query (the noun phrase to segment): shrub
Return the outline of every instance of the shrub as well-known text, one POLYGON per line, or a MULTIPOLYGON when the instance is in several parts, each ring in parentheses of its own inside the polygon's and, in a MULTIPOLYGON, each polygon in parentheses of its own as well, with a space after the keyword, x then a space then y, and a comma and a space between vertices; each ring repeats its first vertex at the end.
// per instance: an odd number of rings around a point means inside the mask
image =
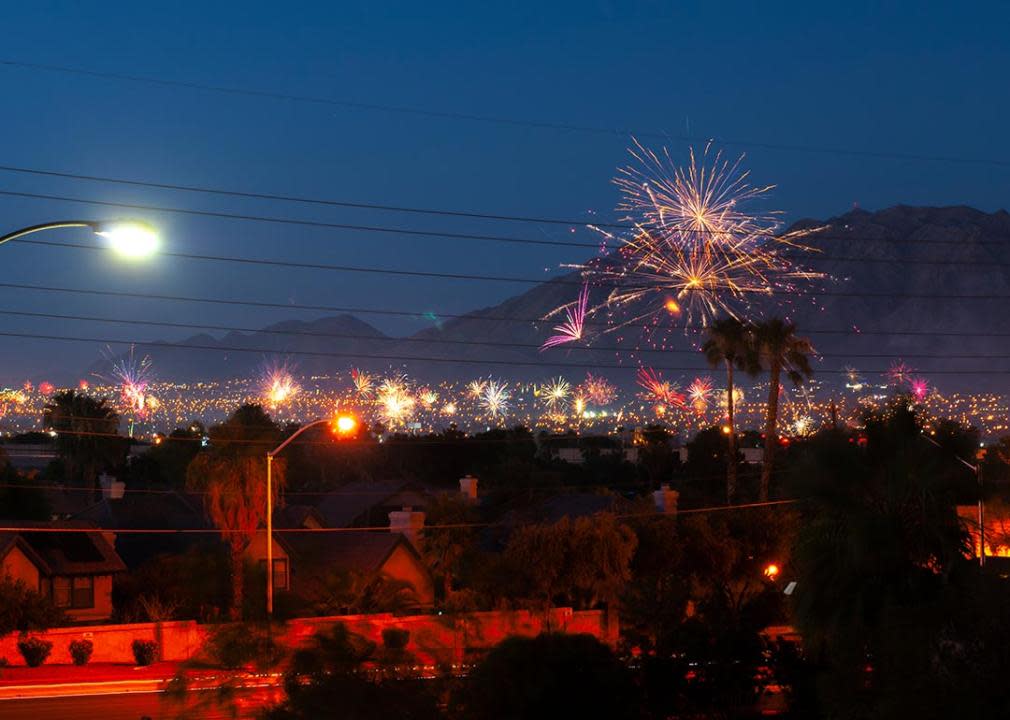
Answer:
POLYGON ((69 646, 69 651, 72 657, 74 665, 81 666, 87 664, 93 653, 94 647, 92 641, 85 639, 76 639, 71 642, 69 646))
POLYGON ((138 639, 133 641, 132 648, 137 665, 144 666, 151 665, 154 661, 157 648, 157 643, 152 640, 140 640, 138 639))
POLYGON ((265 628, 252 624, 237 623, 219 626, 209 639, 206 646, 208 659, 211 663, 228 669, 236 669, 249 665, 254 665, 262 668, 274 666, 280 659, 280 648, 273 643, 270 635, 265 628))
POLYGON ((382 636, 383 646, 389 650, 404 650, 409 642, 410 634, 408 630, 397 628, 387 628, 382 630, 382 636))
POLYGON ((44 663, 51 651, 53 646, 52 642, 36 637, 31 637, 18 640, 17 647, 20 653, 29 667, 37 667, 44 663))

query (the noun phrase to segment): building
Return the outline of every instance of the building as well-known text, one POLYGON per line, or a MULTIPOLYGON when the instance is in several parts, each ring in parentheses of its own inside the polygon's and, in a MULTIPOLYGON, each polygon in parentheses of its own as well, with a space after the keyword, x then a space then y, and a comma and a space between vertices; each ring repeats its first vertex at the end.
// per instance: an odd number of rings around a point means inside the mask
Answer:
POLYGON ((0 573, 23 582, 49 599, 74 622, 92 622, 108 620, 112 614, 112 584, 113 576, 126 570, 126 566, 102 532, 84 524, 64 523, 60 524, 30 523, 21 522, 22 526, 35 526, 39 531, 0 532, 0 573), (59 532, 59 528, 66 528, 67 532, 59 532))

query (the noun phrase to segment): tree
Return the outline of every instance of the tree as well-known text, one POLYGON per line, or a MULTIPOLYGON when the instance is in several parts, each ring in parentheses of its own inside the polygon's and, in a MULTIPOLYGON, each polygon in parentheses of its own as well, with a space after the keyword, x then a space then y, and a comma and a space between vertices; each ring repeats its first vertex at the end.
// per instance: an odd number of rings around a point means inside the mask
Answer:
POLYGON ((781 375, 783 371, 795 385, 812 376, 813 371, 809 360, 814 351, 809 340, 796 335, 795 325, 776 317, 760 323, 754 327, 754 338, 760 363, 769 369, 769 390, 764 431, 765 439, 759 496, 759 501, 766 501, 768 497, 775 449, 778 441, 777 428, 779 395, 781 391, 781 375))
POLYGON ((452 699, 453 716, 469 720, 489 720, 501 718, 605 718, 612 720, 641 717, 638 706, 637 692, 629 671, 606 645, 589 635, 543 634, 534 638, 512 637, 495 647, 469 676, 452 699))
POLYGON ((63 623, 66 619, 62 611, 54 606, 50 600, 32 589, 22 580, 16 580, 4 574, 0 579, 0 638, 12 632, 22 632, 41 631, 63 623))
POLYGON ((711 367, 715 368, 721 365, 725 366, 727 374, 726 400, 728 421, 728 445, 726 497, 728 503, 733 501, 737 485, 737 467, 736 432, 734 408, 734 370, 741 370, 751 374, 757 374, 759 367, 752 334, 748 327, 735 318, 729 317, 718 320, 709 328, 708 337, 701 349, 711 367))
MULTIPOLYGON (((187 484, 191 489, 204 493, 205 508, 211 520, 222 532, 223 538, 229 547, 231 560, 232 595, 231 616, 239 620, 243 603, 243 584, 245 555, 260 526, 265 522, 267 501, 265 455, 279 440, 279 429, 259 405, 246 405, 239 408, 223 423, 210 429, 210 447, 193 458, 187 470, 187 484)), ((273 501, 277 501, 286 476, 283 460, 277 459, 273 465, 273 501)))
POLYGON ((429 529, 425 534, 422 545, 424 556, 432 570, 442 580, 442 601, 447 601, 451 597, 453 580, 457 575, 463 558, 473 546, 475 537, 475 528, 469 526, 476 521, 474 510, 469 502, 458 494, 441 494, 427 507, 426 520, 429 525, 446 527, 429 529))
POLYGON ((104 398, 98 399, 70 390, 56 393, 45 408, 45 424, 57 433, 57 451, 64 462, 68 479, 100 490, 97 477, 104 469, 121 465, 125 460, 129 440, 118 435, 119 417, 104 398))

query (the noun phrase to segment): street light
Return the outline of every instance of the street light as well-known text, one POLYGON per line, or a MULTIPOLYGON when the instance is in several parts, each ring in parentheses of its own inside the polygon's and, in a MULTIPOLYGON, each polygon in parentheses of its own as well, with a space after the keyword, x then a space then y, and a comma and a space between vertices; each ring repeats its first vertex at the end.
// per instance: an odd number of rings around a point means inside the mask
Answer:
POLYGON ((320 419, 303 426, 274 449, 266 454, 267 470, 266 481, 267 485, 266 490, 267 501, 266 516, 266 549, 267 583, 266 608, 268 619, 272 619, 274 586, 273 575, 273 554, 272 550, 273 530, 272 466, 274 458, 298 437, 310 429, 324 424, 329 425, 334 433, 343 438, 350 437, 357 430, 358 422, 354 415, 342 414, 332 419, 320 419))
POLYGON ((110 248, 122 256, 133 259, 143 259, 155 253, 159 244, 157 232, 153 226, 141 221, 129 220, 96 221, 70 220, 44 223, 23 228, 0 237, 1 244, 41 231, 56 229, 81 227, 91 229, 94 234, 106 240, 110 248))

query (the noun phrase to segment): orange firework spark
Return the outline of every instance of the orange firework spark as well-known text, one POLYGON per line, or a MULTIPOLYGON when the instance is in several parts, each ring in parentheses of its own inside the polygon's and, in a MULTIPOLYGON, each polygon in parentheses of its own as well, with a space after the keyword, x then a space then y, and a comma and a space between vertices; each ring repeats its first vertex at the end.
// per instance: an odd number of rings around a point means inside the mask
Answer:
POLYGON ((617 392, 616 387, 605 378, 587 373, 584 381, 579 389, 586 399, 595 406, 605 406, 613 402, 617 396, 617 392))
POLYGON ((777 234, 781 224, 780 213, 753 214, 744 210, 745 205, 764 196, 773 186, 751 186, 739 160, 731 163, 716 152, 711 158, 708 147, 699 159, 691 150, 689 166, 680 169, 665 149, 658 155, 636 142, 630 151, 637 164, 620 169, 616 182, 623 194, 618 208, 636 228, 630 235, 619 238, 596 227, 605 237, 620 242, 614 255, 583 267, 587 275, 612 286, 605 304, 590 311, 647 303, 621 322, 622 326, 665 311, 669 316, 706 325, 722 312, 737 317, 754 298, 794 288, 798 281, 824 277, 800 267, 782 251, 812 251, 798 241, 816 229, 777 234))

